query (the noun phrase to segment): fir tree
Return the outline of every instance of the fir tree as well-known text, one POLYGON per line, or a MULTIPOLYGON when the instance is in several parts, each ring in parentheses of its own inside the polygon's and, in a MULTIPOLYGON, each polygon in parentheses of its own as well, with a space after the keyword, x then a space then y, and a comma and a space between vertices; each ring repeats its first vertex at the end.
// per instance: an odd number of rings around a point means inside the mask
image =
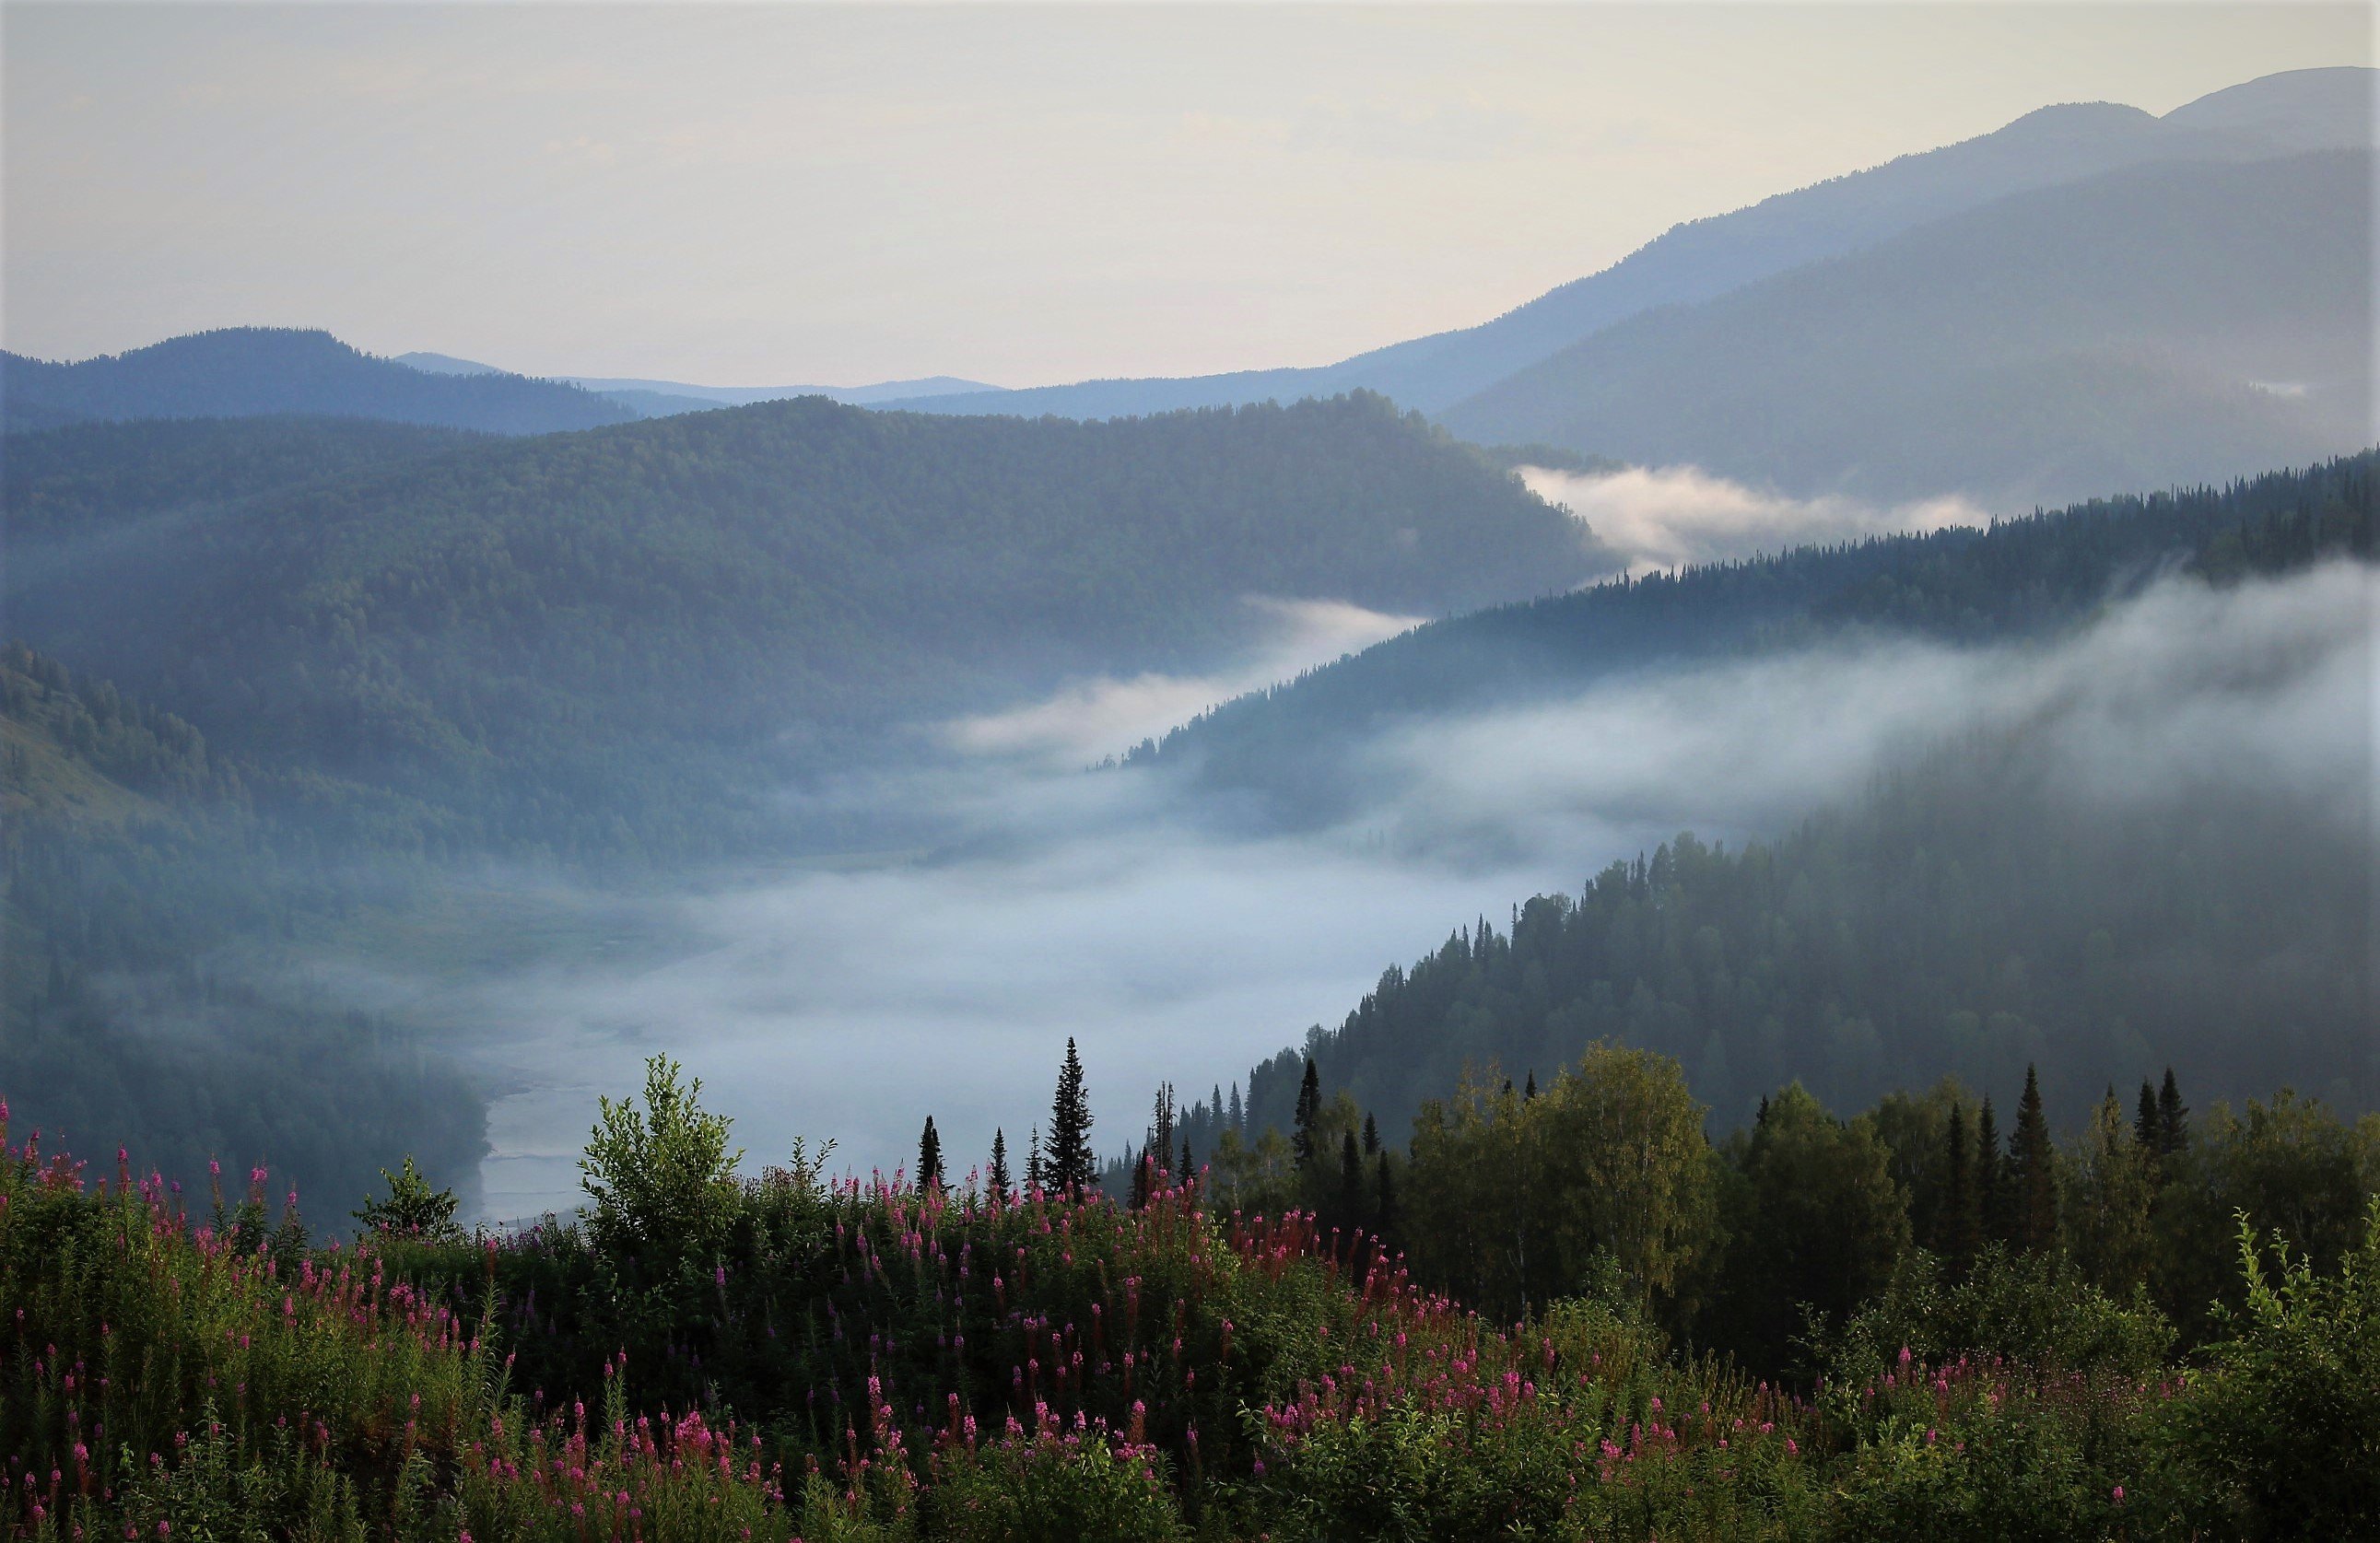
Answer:
POLYGON ((1992 1102, 1987 1095, 1982 1102, 1978 1117, 1973 1173, 1979 1241, 2007 1243, 2010 1238, 2010 1221, 2005 1167, 2000 1150, 1992 1102))
POLYGON ((1341 1205, 1344 1223, 1352 1228, 1359 1222, 1364 1208, 1364 1177, 1357 1138, 1353 1130, 1343 1133, 1341 1159, 1341 1205))
POLYGON ((1178 1181, 1187 1184, 1196 1174, 1190 1140, 1186 1132, 1183 1137, 1177 1172, 1178 1181))
POLYGON ((1312 1166, 1317 1155, 1314 1150, 1314 1125, 1321 1107, 1318 1070, 1312 1056, 1305 1057, 1304 1072, 1293 1116, 1293 1145, 1298 1164, 1302 1168, 1312 1166))
POLYGON ((1043 1156, 1042 1144, 1037 1124, 1028 1138, 1026 1174, 1026 1185, 1029 1191, 1039 1191, 1048 1188, 1048 1173, 1043 1156))
POLYGON ((988 1186, 991 1195, 1003 1201, 1010 1195, 1012 1182, 1003 1129, 996 1128, 991 1149, 987 1179, 988 1186))
POLYGON ((1168 1082, 1160 1084, 1152 1106, 1152 1120, 1145 1150, 1151 1161, 1161 1168, 1172 1160, 1176 1122, 1175 1096, 1172 1085, 1168 1082))
POLYGON ((2188 1146, 2188 1110, 2181 1102, 2173 1071, 2169 1065, 2166 1070, 2158 1100, 2160 1148, 2161 1156, 2170 1157, 2180 1154, 2188 1146))
POLYGON ((1524 1097, 1524 1101, 1533 1100, 1536 1095, 1536 1086, 1534 1075, 1534 1071, 1532 1068, 1527 1074, 1524 1097))
POLYGON ((2025 1087, 2010 1146, 2010 1182, 2013 1245, 2027 1253, 2046 1250, 2055 1239, 2057 1197, 2051 1139, 2041 1100, 2035 1069, 2029 1064, 2025 1087))
POLYGON ((1095 1162, 1087 1136, 1093 1119, 1087 1101, 1083 1070, 1075 1040, 1070 1037, 1052 1102, 1052 1129, 1047 1140, 1043 1165, 1045 1185, 1062 1193, 1088 1191, 1096 1182, 1095 1162))
POLYGON ((1230 1129, 1245 1131, 1245 1113, 1239 1084, 1235 1081, 1230 1093, 1227 1121, 1230 1129))
POLYGON ((1381 1150, 1377 1122, 1373 1114, 1367 1111, 1363 1126, 1363 1148, 1365 1155, 1368 1157, 1377 1155, 1381 1150))
POLYGON ((926 1118, 920 1139, 916 1179, 917 1187, 921 1191, 940 1186, 943 1181, 943 1161, 940 1138, 933 1118, 930 1114, 926 1118))
POLYGON ((1151 1195, 1153 1171, 1156 1160, 1148 1148, 1144 1148, 1139 1156, 1132 1160, 1132 1182, 1128 1203, 1131 1209, 1146 1209, 1151 1195))
POLYGON ((2136 1143, 2142 1149, 2153 1155, 2161 1154, 2164 1148, 2161 1117, 2155 1089, 2144 1078, 2140 1086, 2134 1123, 2134 1136, 2136 1143))
POLYGON ((1972 1257, 1979 1243, 1981 1226, 1973 1172, 1973 1149, 1969 1139, 1963 1105, 1953 1103, 1949 1112, 1945 1162, 1943 1213, 1936 1246, 1955 1264, 1961 1264, 1972 1257))

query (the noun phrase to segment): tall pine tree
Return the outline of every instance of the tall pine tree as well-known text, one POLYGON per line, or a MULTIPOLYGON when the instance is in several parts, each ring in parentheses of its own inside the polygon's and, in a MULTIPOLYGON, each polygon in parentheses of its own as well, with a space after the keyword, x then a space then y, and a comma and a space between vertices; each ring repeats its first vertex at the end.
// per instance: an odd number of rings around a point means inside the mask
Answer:
POLYGON ((920 1138, 916 1181, 917 1189, 923 1191, 941 1186, 943 1182, 943 1161, 940 1138, 933 1117, 929 1114, 926 1119, 920 1138))
POLYGON ((1004 1202, 1010 1195, 1012 1181, 1003 1130, 996 1127, 987 1177, 987 1184, 990 1195, 1004 1202))
POLYGON ((2169 1065, 2165 1072, 2158 1100, 2161 1155, 2170 1157, 2181 1154, 2188 1147, 2188 1111, 2181 1101, 2173 1070, 2169 1065))
POLYGON ((2006 1169, 2000 1150, 1993 1105, 1987 1095, 1982 1102, 1978 1117, 1973 1175, 1980 1241, 2008 1243, 2011 1236, 2006 1169))
POLYGON ((1043 1163, 1045 1185, 1061 1193, 1087 1193, 1095 1185, 1097 1176, 1088 1135, 1093 1121, 1087 1101, 1083 1071, 1075 1039, 1070 1037, 1052 1102, 1052 1126, 1048 1137, 1043 1163))
POLYGON ((1981 1231, 1981 1219, 1973 1171, 1973 1151, 1969 1138, 1963 1105, 1953 1102, 1949 1116, 1944 1171, 1944 1201, 1937 1248, 1957 1267, 1963 1267, 1978 1247, 1981 1231))
POLYGON ((2046 1250, 2056 1239, 2057 1197, 2052 1145, 2034 1068, 2030 1063, 2017 1122, 2010 1137, 2010 1175, 2013 1245, 2026 1253, 2046 1250))
POLYGON ((1314 1148, 1314 1126, 1321 1107, 1318 1070, 1312 1055, 1305 1057, 1303 1075, 1294 1112, 1293 1142, 1298 1164, 1301 1168, 1311 1167, 1317 1156, 1314 1148))
POLYGON ((1360 1224, 1365 1208, 1365 1188, 1363 1169, 1357 1138, 1353 1130, 1343 1134, 1341 1159, 1340 1201, 1342 1223, 1352 1229, 1360 1224))

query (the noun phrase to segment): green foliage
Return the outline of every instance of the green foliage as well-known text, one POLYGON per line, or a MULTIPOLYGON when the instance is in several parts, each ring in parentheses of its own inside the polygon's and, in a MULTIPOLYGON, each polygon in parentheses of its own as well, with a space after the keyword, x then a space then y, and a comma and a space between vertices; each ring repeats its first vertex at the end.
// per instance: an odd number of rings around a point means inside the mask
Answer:
POLYGON ((2011 1254, 1995 1245, 1979 1256, 1963 1274, 1952 1276, 1938 1258, 1922 1251, 1904 1256, 1887 1285, 1854 1312, 1828 1344, 1824 1362, 1829 1380, 1842 1385, 1874 1381, 1892 1371, 1903 1349, 1928 1362, 1990 1361, 2143 1379, 2157 1377, 2170 1360, 2176 1331, 2153 1305, 2138 1295, 2119 1300, 2085 1278, 2062 1255, 2011 1254))
POLYGON ((385 1197, 368 1197, 362 1208, 352 1214, 366 1233, 390 1233, 433 1242, 457 1242, 463 1234, 455 1219, 458 1200, 451 1189, 435 1189, 419 1170, 411 1154, 407 1154, 398 1173, 381 1172, 389 1191, 385 1197))
POLYGON ((1028 1442, 1010 1441, 981 1450, 956 1449, 937 1458, 924 1514, 929 1536, 959 1543, 1035 1543, 1062 1538, 1087 1543, 1170 1543, 1186 1535, 1168 1486, 1163 1461, 1150 1451, 1116 1449, 1103 1435, 1085 1439, 1045 1436, 1028 1442))
POLYGON ((1859 1304, 1885 1285, 1910 1242, 1907 1197, 1890 1177, 1888 1153, 1868 1116, 1839 1121, 1796 1083, 1769 1100, 1750 1131, 1734 1138, 1730 1148, 1737 1176, 1726 1190, 1725 1222, 1730 1236, 1720 1295, 1711 1325, 1713 1338, 1754 1364, 1773 1367, 1805 1318, 1823 1330, 1840 1323, 1859 1304))
POLYGON ((2212 1532, 2246 1538, 2340 1538, 2362 1535, 2380 1515, 2380 1194, 2368 1198, 2360 1240, 2339 1257, 2335 1271, 2318 1270, 2309 1254, 2293 1253, 2279 1233, 2260 1243, 2252 1219, 2241 1213, 2237 1233, 2245 1306, 2217 1319, 2224 1338, 2214 1346, 2209 1370, 2193 1376, 2175 1412, 2174 1440, 2204 1485, 2192 1504, 2212 1532))
POLYGON ((1427 1103, 1416 1124, 1402 1191, 1414 1257, 1427 1278, 1459 1287, 1464 1299, 1485 1311, 1510 1317, 1581 1290, 1602 1261, 1611 1261, 1636 1293, 1671 1294, 1708 1244, 1717 1177, 1696 1105, 1675 1062, 1644 1052, 1599 1044, 1532 1099, 1518 1095, 1493 1072, 1465 1085, 1450 1103, 1427 1103))
POLYGON ((700 1079, 682 1086, 680 1065, 663 1055, 649 1058, 643 1108, 633 1100, 599 1099, 599 1118, 579 1163, 583 1187, 593 1201, 589 1225, 602 1246, 618 1254, 661 1261, 708 1257, 722 1242, 741 1209, 741 1194, 734 1172, 743 1151, 728 1151, 731 1121, 700 1109, 700 1079))

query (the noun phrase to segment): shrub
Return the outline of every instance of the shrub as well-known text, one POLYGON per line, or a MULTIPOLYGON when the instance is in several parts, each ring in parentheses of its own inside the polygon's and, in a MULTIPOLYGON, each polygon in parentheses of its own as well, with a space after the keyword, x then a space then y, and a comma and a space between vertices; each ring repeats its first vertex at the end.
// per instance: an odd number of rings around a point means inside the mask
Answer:
POLYGON ((2380 1196, 2367 1200, 2362 1241, 2342 1257, 2336 1274, 2318 1273, 2310 1256, 2292 1253, 2277 1234, 2271 1242, 2271 1268, 2244 1212, 2239 1221, 2239 1246, 2247 1295, 2244 1308, 2218 1310, 2216 1322, 2228 1335, 2212 1348, 2212 1367, 2192 1378, 2175 1412, 2173 1437, 2182 1456, 2202 1475, 2205 1525, 2216 1531, 2250 1538, 2369 1537, 2380 1513, 2380 1196))
POLYGON ((700 1109, 700 1080, 680 1087, 681 1067, 659 1054, 649 1060, 643 1110, 632 1100, 599 1099, 600 1118, 580 1163, 583 1187, 595 1203, 589 1223, 598 1242, 613 1253, 662 1262, 707 1257, 730 1232, 744 1196, 734 1171, 743 1153, 728 1151, 730 1121, 700 1109))

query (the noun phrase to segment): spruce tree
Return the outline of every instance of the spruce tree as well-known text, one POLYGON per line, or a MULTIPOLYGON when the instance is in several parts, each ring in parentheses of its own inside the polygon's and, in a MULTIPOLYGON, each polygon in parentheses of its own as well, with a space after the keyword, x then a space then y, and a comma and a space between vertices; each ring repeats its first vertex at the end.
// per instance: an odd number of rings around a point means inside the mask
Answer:
POLYGON ((1160 1168, 1171 1162, 1174 1150, 1173 1140, 1176 1125, 1175 1096, 1172 1085, 1169 1082, 1160 1085, 1152 1105, 1152 1117, 1146 1150, 1151 1160, 1160 1168))
POLYGON ((1002 1201, 1008 1198, 1011 1188, 1011 1176, 1003 1130, 996 1127, 987 1177, 988 1189, 992 1196, 1002 1201))
POLYGON ((1043 1156, 1043 1147, 1037 1124, 1029 1136, 1026 1172, 1026 1185, 1029 1191, 1039 1191, 1048 1188, 1048 1173, 1043 1156))
POLYGON ((1314 1148, 1314 1126, 1321 1106, 1318 1070, 1312 1056, 1305 1057, 1304 1072, 1293 1116, 1293 1147, 1300 1168, 1310 1167, 1316 1159, 1314 1148))
POLYGON ((2162 1124, 2155 1090, 2144 1078, 2140 1086, 2134 1122, 2134 1138, 2139 1147, 2153 1156, 2163 1152, 2162 1124))
POLYGON ((2005 1243, 2010 1240, 2010 1221, 2005 1167, 2001 1156, 1992 1102, 1987 1095, 1982 1102, 1978 1117, 1973 1175, 1980 1241, 2005 1243))
POLYGON ((1937 1246, 1955 1265, 1963 1265, 1973 1255, 1979 1242, 1980 1221, 1973 1168, 1973 1152, 1969 1139, 1963 1105, 1953 1103, 1949 1116, 1942 1217, 1937 1246))
POLYGON ((1044 1183, 1061 1193, 1087 1192, 1098 1179, 1087 1136, 1093 1121, 1087 1102, 1084 1075, 1075 1042, 1070 1036, 1052 1102, 1052 1128, 1045 1145, 1044 1183))
POLYGON ((1533 1068, 1527 1074, 1525 1087, 1524 1094, 1524 1101, 1533 1100, 1536 1095, 1536 1085, 1535 1080, 1533 1068))
POLYGON ((1190 1140, 1186 1133, 1183 1137, 1176 1179, 1183 1184, 1188 1183, 1196 1174, 1190 1140))
POLYGON ((1136 1210, 1146 1209, 1150 1197, 1155 1160, 1149 1148, 1144 1148, 1141 1153, 1132 1160, 1133 1177, 1128 1203, 1130 1208, 1136 1210))
POLYGON ((926 1119, 920 1139, 916 1181, 917 1187, 920 1192, 941 1185, 943 1180, 943 1162, 940 1139, 933 1117, 929 1114, 926 1119))
POLYGON ((1227 1123, 1229 1129, 1245 1131, 1245 1114, 1239 1084, 1235 1081, 1230 1093, 1227 1123))
POLYGON ((2169 1066, 2166 1069, 2158 1100, 2161 1155, 2171 1157, 2183 1152, 2188 1146, 2187 1109, 2180 1100, 2173 1069, 2169 1066))
POLYGON ((1380 1149, 1380 1143, 1377 1123, 1373 1114, 1367 1111, 1363 1126, 1363 1148, 1365 1155, 1368 1157, 1377 1155, 1380 1149))
POLYGON ((2056 1238, 2056 1182, 2050 1135, 2042 1105, 2035 1069, 2030 1064, 2016 1126, 2011 1134, 2010 1156, 2012 1244, 2025 1253, 2046 1250, 2056 1238))
POLYGON ((1343 1134, 1341 1159, 1341 1207, 1344 1224, 1352 1228, 1359 1223, 1364 1209, 1364 1178, 1357 1137, 1352 1130, 1343 1134))

